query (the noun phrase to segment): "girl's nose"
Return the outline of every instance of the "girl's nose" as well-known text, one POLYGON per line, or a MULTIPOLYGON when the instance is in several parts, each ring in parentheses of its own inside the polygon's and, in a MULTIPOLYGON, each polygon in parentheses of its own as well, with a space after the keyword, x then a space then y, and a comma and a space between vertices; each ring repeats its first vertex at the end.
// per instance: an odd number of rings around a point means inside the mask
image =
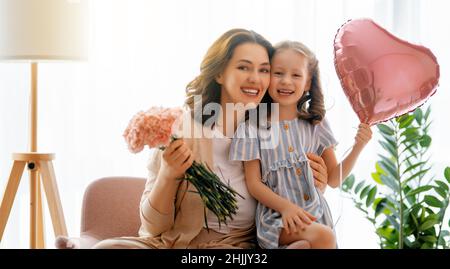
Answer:
POLYGON ((284 85, 290 85, 292 81, 287 76, 283 76, 282 80, 281 78, 281 83, 284 85))

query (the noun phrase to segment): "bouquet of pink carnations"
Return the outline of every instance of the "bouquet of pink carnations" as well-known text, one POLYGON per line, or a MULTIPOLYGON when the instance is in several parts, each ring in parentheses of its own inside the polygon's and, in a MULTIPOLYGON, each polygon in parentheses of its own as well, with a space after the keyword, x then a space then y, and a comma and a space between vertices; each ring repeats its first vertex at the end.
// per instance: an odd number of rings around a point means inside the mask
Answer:
MULTIPOLYGON (((177 139, 175 134, 181 123, 180 119, 183 112, 180 108, 169 108, 153 107, 145 112, 138 112, 131 120, 123 135, 128 145, 129 150, 134 153, 142 151, 146 145, 150 148, 158 148, 163 150, 173 141, 177 139)), ((221 222, 225 223, 228 217, 232 219, 237 209, 237 204, 236 195, 242 196, 230 187, 222 182, 219 177, 208 168, 207 165, 194 161, 191 167, 186 171, 185 176, 180 180, 186 180, 195 186, 206 207, 217 216, 220 226, 221 222)), ((208 227, 206 215, 206 211, 204 212, 206 227, 208 227)))

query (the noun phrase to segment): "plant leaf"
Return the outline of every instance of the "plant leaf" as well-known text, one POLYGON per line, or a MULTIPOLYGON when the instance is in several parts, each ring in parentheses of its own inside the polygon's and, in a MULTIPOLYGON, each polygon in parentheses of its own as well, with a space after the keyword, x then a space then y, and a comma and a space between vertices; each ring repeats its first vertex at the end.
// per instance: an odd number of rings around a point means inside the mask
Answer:
POLYGON ((428 236, 420 236, 420 240, 421 239, 424 241, 428 242, 433 243, 437 242, 437 238, 436 237, 431 235, 426 235, 428 236))
POLYGON ((420 228, 419 227, 419 226, 416 216, 413 216, 415 215, 411 213, 411 219, 412 219, 416 229, 420 228))
POLYGON ((416 134, 417 136, 419 135, 418 130, 420 128, 416 127, 408 127, 406 130, 401 133, 401 136, 407 136, 411 134, 416 134))
POLYGON ((367 195, 369 191, 371 186, 369 185, 367 186, 362 190, 360 194, 360 198, 361 200, 367 195))
POLYGON ((367 196, 366 205, 366 207, 368 207, 372 204, 375 199, 375 196, 377 192, 377 188, 375 185, 369 192, 367 196))
POLYGON ((425 203, 426 203, 431 206, 434 207, 440 208, 443 207, 443 203, 440 201, 435 197, 430 195, 426 195, 424 198, 425 203))
POLYGON ((390 144, 384 141, 379 141, 379 142, 385 150, 389 152, 390 154, 391 155, 395 157, 397 156, 397 152, 395 147, 394 147, 390 144))
POLYGON ((427 120, 431 111, 431 106, 428 106, 427 110, 426 111, 424 116, 425 120, 427 120))
POLYGON ((400 152, 399 154, 402 155, 404 152, 409 151, 412 153, 414 153, 414 151, 412 151, 412 148, 418 147, 416 146, 418 145, 413 143, 409 145, 400 152))
POLYGON ((379 163, 379 161, 377 161, 375 165, 376 171, 379 175, 380 174, 387 175, 386 171, 383 170, 379 163))
POLYGON ((395 218, 391 216, 386 216, 386 218, 393 227, 394 225, 394 227, 398 232, 399 230, 399 226, 400 228, 399 224, 395 218))
POLYGON ((450 183, 450 167, 446 167, 444 171, 444 175, 447 181, 450 183))
POLYGON ((372 179, 378 184, 383 185, 385 184, 381 181, 380 174, 376 173, 371 173, 371 175, 372 179))
POLYGON ((413 122, 414 118, 414 116, 412 115, 406 115, 405 117, 401 117, 400 119, 400 123, 399 128, 402 129, 407 127, 413 122))
POLYGON ((428 169, 422 170, 411 176, 402 182, 402 185, 405 185, 406 184, 413 179, 417 177, 425 175, 430 169, 431 168, 426 168, 428 169))
POLYGON ((431 249, 433 248, 433 244, 428 242, 427 242, 423 244, 422 244, 420 248, 421 249, 431 249))
POLYGON ((431 143, 432 139, 430 136, 425 134, 425 135, 422 136, 420 140, 420 145, 423 147, 429 147, 431 143))
POLYGON ((432 122, 431 120, 425 127, 424 129, 423 127, 423 130, 426 134, 428 131, 428 129, 432 122))
POLYGON ((398 174, 394 163, 389 159, 382 155, 379 155, 380 158, 382 158, 382 161, 380 161, 380 166, 391 175, 395 178, 397 179, 398 178, 398 174))
POLYGON ((436 186, 434 186, 435 191, 443 198, 445 198, 443 199, 447 198, 447 193, 443 188, 436 186))
POLYGON ((439 221, 435 219, 430 219, 428 220, 427 220, 423 223, 420 225, 419 230, 422 231, 428 230, 430 228, 439 223, 439 221))
POLYGON ((421 124, 423 117, 423 113, 421 108, 420 107, 418 108, 414 111, 414 115, 416 120, 419 125, 421 124))
POLYGON ((435 183, 439 185, 439 187, 443 188, 445 191, 449 191, 449 189, 448 185, 444 182, 439 180, 435 180, 435 183))
POLYGON ((394 232, 395 230, 391 227, 381 227, 376 230, 376 232, 377 234, 386 239, 390 241, 394 239, 394 232))
POLYGON ((364 181, 360 181, 362 182, 359 182, 355 188, 354 192, 355 192, 356 195, 364 185, 364 181))
POLYGON ((385 207, 387 200, 386 198, 380 198, 376 199, 380 201, 375 201, 376 206, 375 207, 375 217, 376 217, 380 214, 382 213, 385 208, 385 207))
POLYGON ((391 145, 392 147, 397 148, 397 141, 395 136, 389 135, 382 133, 381 134, 383 139, 391 145))
POLYGON ((355 182, 355 178, 353 174, 349 176, 345 179, 345 180, 342 185, 343 190, 346 190, 347 191, 352 189, 355 182))
POLYGON ((404 171, 403 170, 403 174, 404 174, 416 168, 421 165, 425 164, 427 162, 420 162, 418 163, 417 163, 409 167, 404 171))
POLYGON ((395 192, 398 192, 399 187, 397 181, 390 176, 381 175, 380 177, 383 183, 390 188, 395 192))
POLYGON ((406 196, 410 196, 415 195, 419 193, 427 191, 433 188, 433 186, 429 185, 424 185, 426 186, 422 186, 415 189, 413 189, 406 194, 406 196))
POLYGON ((385 124, 379 123, 381 124, 377 124, 377 128, 383 133, 387 135, 391 135, 390 136, 394 135, 394 130, 390 127, 385 124))

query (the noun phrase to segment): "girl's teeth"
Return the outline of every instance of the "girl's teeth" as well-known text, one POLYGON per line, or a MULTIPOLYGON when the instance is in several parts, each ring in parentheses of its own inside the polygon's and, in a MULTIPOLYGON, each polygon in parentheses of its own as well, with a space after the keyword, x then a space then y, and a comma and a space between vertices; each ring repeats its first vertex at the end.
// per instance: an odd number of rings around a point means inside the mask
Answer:
POLYGON ((277 90, 278 93, 282 95, 290 95, 294 93, 294 91, 286 90, 277 90))

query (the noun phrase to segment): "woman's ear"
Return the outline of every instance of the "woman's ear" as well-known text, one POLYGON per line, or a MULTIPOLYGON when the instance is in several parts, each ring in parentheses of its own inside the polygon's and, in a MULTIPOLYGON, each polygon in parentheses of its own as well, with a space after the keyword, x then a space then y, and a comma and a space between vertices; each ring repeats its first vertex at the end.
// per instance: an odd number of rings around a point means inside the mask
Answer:
POLYGON ((220 74, 219 74, 215 77, 215 81, 220 85, 224 84, 223 83, 223 77, 222 73, 220 74))

